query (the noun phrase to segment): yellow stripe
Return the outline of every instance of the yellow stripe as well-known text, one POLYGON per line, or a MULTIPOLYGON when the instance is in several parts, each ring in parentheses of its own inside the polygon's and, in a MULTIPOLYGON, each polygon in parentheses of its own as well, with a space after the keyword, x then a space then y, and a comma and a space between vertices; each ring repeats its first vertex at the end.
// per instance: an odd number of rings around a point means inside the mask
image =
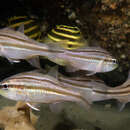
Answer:
POLYGON ((40 39, 41 32, 36 32, 38 33, 35 33, 31 35, 29 35, 29 38, 33 39, 34 38, 38 36, 38 34, 40 39))
POLYGON ((63 25, 58 25, 57 24, 56 29, 63 30, 73 33, 80 33, 80 31, 78 27, 74 27, 63 25), (74 28, 78 30, 73 30, 74 28), (62 26, 63 26, 63 27, 62 28, 62 26), (64 28, 65 27, 67 28, 64 28))
POLYGON ((10 27, 14 27, 12 28, 18 27, 22 24, 26 25, 27 24, 31 24, 29 23, 33 22, 33 20, 30 20, 25 22, 21 22, 8 26, 10 27))
POLYGON ((61 41, 61 39, 51 36, 53 35, 48 34, 48 37, 52 40, 57 42, 61 41))
POLYGON ((8 22, 12 22, 11 21, 23 18, 27 18, 27 16, 15 16, 10 18, 9 17, 8 22))
POLYGON ((61 33, 57 32, 53 29, 52 28, 52 32, 60 36, 61 36, 74 39, 75 40, 79 39, 80 37, 81 36, 76 36, 68 34, 61 33))
POLYGON ((84 44, 85 43, 78 42, 74 42, 68 41, 67 44, 74 45, 83 46, 84 44))
POLYGON ((53 36, 48 34, 48 36, 50 39, 55 41, 58 42, 64 41, 68 43, 67 44, 73 45, 77 45, 80 46, 84 45, 84 43, 72 41, 66 40, 62 40, 55 37, 53 37, 53 36))
POLYGON ((62 47, 69 50, 77 49, 83 46, 84 46, 84 44, 79 42, 80 43, 76 42, 73 42, 65 40, 59 40, 58 38, 52 37, 52 36, 48 34, 48 37, 52 40, 58 43, 62 43, 60 44, 61 46, 62 47), (69 47, 69 45, 72 45, 72 47, 69 47))
POLYGON ((25 30, 24 29, 24 33, 26 33, 30 32, 38 27, 37 25, 34 26, 29 28, 25 30))

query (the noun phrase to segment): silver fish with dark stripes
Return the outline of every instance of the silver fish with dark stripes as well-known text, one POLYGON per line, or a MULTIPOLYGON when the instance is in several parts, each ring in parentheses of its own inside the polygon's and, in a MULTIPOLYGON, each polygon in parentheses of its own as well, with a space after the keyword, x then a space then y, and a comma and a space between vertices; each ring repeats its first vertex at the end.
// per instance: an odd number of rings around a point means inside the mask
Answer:
POLYGON ((45 57, 54 62, 60 65, 66 66, 68 69, 68 71, 72 71, 81 70, 91 71, 91 74, 93 74, 97 72, 106 72, 111 71, 117 67, 116 59, 115 59, 106 51, 100 48, 96 47, 90 47, 74 50, 66 50, 55 45, 49 44, 43 44, 30 39, 22 33, 20 31, 22 30, 23 33, 24 31, 24 30, 21 25, 19 30, 19 31, 16 31, 13 30, 8 28, 2 29, 0 31, 0 56, 6 57, 9 61, 14 62, 18 62, 22 59, 26 59, 27 60, 33 65, 39 68, 40 68, 40 65, 38 60, 36 60, 36 57, 41 56, 45 57), (35 61, 34 59, 35 57, 35 61))
POLYGON ((128 78, 122 85, 112 88, 105 86, 107 87, 97 87, 93 88, 93 91, 94 93, 99 95, 102 96, 102 100, 115 99, 119 101, 120 103, 120 110, 121 110, 125 107, 126 103, 130 102, 130 71, 128 77, 128 78))
POLYGON ((57 103, 67 101, 76 102, 87 108, 89 108, 89 104, 86 98, 80 93, 69 88, 65 87, 55 78, 46 74, 43 74, 36 71, 32 71, 30 72, 24 72, 10 77, 4 80, 0 83, 0 94, 5 97, 12 100, 28 102, 35 103, 48 103, 48 104, 52 103, 57 103))
POLYGON ((48 57, 52 54, 53 56, 53 53, 59 53, 62 51, 58 51, 52 50, 54 51, 48 50, 48 46, 44 44, 38 42, 29 38, 21 32, 24 32, 24 26, 20 26, 19 31, 15 31, 12 29, 8 28, 0 29, 0 56, 2 56, 6 58, 11 62, 18 62, 22 59, 24 59, 28 61, 33 65, 37 67, 39 67, 39 63, 37 59, 36 61, 33 59, 39 56, 42 56, 47 58, 48 57))
MULTIPOLYGON (((83 70, 90 71, 91 75, 92 74, 99 72, 108 72, 113 70, 117 68, 118 64, 117 65, 117 60, 109 53, 105 50, 99 47, 88 47, 84 48, 75 50, 64 50, 64 53, 61 53, 55 56, 54 54, 51 59, 51 60, 61 65, 66 66, 68 71, 73 72, 79 70, 83 70)), ((50 48, 55 48, 53 47, 52 47, 50 48)))
POLYGON ((58 79, 64 86, 68 88, 72 88, 73 90, 77 90, 79 92, 84 93, 84 96, 88 99, 89 103, 96 102, 94 101, 99 101, 103 100, 102 97, 102 95, 98 95, 100 94, 94 92, 93 89, 93 88, 97 88, 99 87, 103 89, 104 87, 105 89, 107 85, 106 85, 104 81, 100 79, 95 76, 79 76, 71 77, 67 77, 61 74, 58 74, 58 79))

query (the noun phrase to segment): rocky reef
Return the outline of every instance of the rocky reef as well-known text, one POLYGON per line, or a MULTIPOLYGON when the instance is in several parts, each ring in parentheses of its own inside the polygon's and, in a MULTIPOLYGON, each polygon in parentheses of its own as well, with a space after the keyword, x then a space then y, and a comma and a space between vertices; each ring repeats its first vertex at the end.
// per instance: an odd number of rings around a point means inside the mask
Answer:
POLYGON ((125 70, 130 68, 130 38, 129 40, 130 34, 130 20, 129 22, 130 14, 130 1, 124 0, 97 0, 94 5, 90 8, 88 8, 88 2, 87 2, 80 7, 78 12, 77 13, 79 17, 81 24, 82 31, 84 32, 84 37, 87 33, 90 37, 91 35, 91 39, 95 39, 101 47, 105 48, 106 49, 114 55, 118 60, 120 64, 120 71, 125 70))

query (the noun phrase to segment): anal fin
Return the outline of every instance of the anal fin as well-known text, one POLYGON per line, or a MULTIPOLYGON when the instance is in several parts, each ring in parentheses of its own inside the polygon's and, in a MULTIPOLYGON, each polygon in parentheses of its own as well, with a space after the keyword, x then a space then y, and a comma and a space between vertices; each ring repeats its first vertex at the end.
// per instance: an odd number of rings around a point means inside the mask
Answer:
POLYGON ((32 109, 37 111, 41 111, 36 107, 36 104, 28 103, 29 102, 25 103, 32 109))

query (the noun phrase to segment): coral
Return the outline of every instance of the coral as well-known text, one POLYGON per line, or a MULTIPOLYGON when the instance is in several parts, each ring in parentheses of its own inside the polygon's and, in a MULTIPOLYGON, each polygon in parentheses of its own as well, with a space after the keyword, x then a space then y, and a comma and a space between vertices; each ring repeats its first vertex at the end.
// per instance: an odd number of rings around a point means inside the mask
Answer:
POLYGON ((2 128, 3 126, 5 130, 35 130, 34 126, 38 118, 39 117, 35 116, 31 111, 30 113, 30 108, 27 107, 29 106, 26 106, 23 102, 19 102, 15 105, 17 106, 11 106, 5 107, 2 109, 0 111, 1 115, 0 113, 0 123, 2 128))

